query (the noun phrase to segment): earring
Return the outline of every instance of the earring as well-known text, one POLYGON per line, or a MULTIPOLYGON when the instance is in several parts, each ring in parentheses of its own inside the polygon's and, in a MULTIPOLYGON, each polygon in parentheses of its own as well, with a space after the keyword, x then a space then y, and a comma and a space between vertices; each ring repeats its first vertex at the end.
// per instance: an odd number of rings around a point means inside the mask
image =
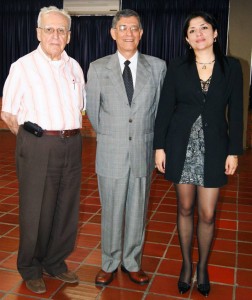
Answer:
POLYGON ((216 42, 216 36, 214 39, 214 42, 216 42))

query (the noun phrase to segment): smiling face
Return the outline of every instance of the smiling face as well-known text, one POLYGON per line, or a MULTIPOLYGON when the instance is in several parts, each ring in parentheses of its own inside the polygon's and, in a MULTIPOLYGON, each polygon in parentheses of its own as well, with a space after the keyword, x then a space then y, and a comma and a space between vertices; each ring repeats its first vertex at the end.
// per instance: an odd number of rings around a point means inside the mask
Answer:
POLYGON ((139 28, 139 24, 138 19, 134 16, 130 16, 132 17, 121 17, 117 23, 115 28, 111 28, 111 34, 112 38, 116 41, 118 51, 126 58, 129 59, 136 53, 138 45, 141 39, 143 32, 143 30, 139 28))
POLYGON ((68 31, 68 19, 63 15, 59 13, 55 12, 50 12, 41 16, 41 28, 37 28, 37 37, 40 42, 41 47, 45 54, 53 60, 61 60, 61 54, 64 50, 65 46, 69 43, 70 39, 70 31, 68 31), (53 30, 55 32, 49 32, 53 30))
POLYGON ((190 45, 192 47, 194 51, 207 49, 213 47, 214 40, 217 36, 217 30, 213 30, 213 29, 212 25, 208 23, 201 17, 198 17, 194 18, 190 21, 189 26, 187 30, 187 35, 186 40, 190 45))

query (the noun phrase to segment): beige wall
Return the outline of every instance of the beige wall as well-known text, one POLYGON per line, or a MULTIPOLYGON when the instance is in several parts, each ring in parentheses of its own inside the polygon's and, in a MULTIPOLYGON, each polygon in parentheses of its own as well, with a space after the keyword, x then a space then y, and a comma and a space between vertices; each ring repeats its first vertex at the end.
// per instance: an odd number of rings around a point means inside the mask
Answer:
POLYGON ((229 22, 228 45, 228 55, 236 57, 241 61, 243 73, 244 85, 244 149, 246 144, 246 139, 248 112, 249 92, 250 82, 251 66, 252 44, 252 0, 230 0, 230 15, 229 22))

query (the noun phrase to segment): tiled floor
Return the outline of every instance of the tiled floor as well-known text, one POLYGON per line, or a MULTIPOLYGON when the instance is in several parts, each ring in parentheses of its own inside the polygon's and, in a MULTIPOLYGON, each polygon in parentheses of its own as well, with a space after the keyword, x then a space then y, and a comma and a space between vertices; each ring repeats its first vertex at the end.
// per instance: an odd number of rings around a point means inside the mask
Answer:
MULTIPOLYGON (((94 278, 101 265, 100 236, 100 228, 101 210, 97 188, 96 176, 94 172, 95 139, 89 138, 84 138, 83 167, 83 173, 81 191, 81 207, 78 238, 75 251, 68 259, 68 264, 71 269, 76 271, 80 278, 80 283, 77 285, 65 284, 53 278, 45 277, 47 293, 37 296, 28 291, 16 269, 16 263, 18 244, 18 185, 15 173, 14 155, 15 137, 6 131, 0 131, 0 298, 8 300, 18 299, 23 300, 33 299, 84 300, 138 300, 205 299, 196 291, 196 281, 186 296, 179 296, 177 289, 177 282, 181 264, 181 257, 176 229, 176 203, 174 189, 171 183, 164 180, 161 176, 154 173, 148 215, 147 232, 143 258, 143 269, 147 271, 151 279, 150 284, 146 286, 139 286, 129 281, 127 275, 118 272, 114 281, 106 288, 99 288, 94 285, 94 278)), ((222 190, 217 213, 216 237, 210 257, 209 268, 212 289, 208 299, 235 300, 247 300, 252 299, 252 153, 249 149, 240 160, 239 174, 231 178, 229 185, 222 190)), ((196 242, 193 254, 194 270, 197 260, 197 245, 196 242)))

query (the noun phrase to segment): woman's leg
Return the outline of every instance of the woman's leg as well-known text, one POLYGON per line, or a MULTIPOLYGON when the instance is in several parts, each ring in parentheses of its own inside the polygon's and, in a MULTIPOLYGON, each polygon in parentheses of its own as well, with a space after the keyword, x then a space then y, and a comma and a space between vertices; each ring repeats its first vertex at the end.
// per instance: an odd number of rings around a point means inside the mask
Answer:
POLYGON ((198 209, 198 219, 197 232, 198 242, 199 260, 197 268, 197 275, 198 285, 201 284, 208 283, 209 281, 207 269, 208 258, 214 234, 215 224, 215 218, 216 206, 219 195, 219 188, 206 188, 199 186, 197 187, 198 209))
POLYGON ((192 259, 191 255, 192 249, 193 231, 194 223, 194 208, 196 192, 196 186, 192 184, 177 184, 175 185, 177 197, 177 224, 179 239, 182 255, 183 261, 179 281, 184 282, 190 284, 191 280, 192 264, 192 259))

